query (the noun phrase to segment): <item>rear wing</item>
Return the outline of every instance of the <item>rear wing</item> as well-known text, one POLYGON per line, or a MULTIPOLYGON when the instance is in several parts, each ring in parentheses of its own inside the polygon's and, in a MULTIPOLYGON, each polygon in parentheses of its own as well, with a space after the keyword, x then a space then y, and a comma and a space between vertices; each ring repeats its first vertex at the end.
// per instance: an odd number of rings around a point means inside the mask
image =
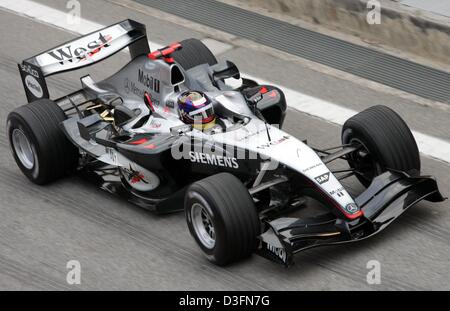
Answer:
POLYGON ((132 20, 126 20, 124 21, 107 27, 61 45, 24 61, 18 65, 28 102, 44 98, 49 98, 49 94, 45 78, 51 75, 74 70, 94 64, 115 54, 128 46, 132 59, 150 52, 147 38, 145 25, 132 20))

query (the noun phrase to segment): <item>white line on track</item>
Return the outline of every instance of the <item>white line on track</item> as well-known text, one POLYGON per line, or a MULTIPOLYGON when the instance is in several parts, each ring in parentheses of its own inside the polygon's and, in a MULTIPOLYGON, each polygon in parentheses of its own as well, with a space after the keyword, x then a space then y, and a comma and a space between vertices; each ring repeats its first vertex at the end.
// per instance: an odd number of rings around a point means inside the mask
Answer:
MULTIPOLYGON (((67 20, 67 13, 29 0, 0 0, 0 8, 31 19, 77 34, 84 35, 106 27, 106 26, 84 19, 78 24, 69 24, 67 20)), ((301 93, 283 86, 279 86, 285 93, 289 107, 299 111, 335 124, 342 125, 349 118, 359 112, 301 93)), ((445 162, 450 163, 450 142, 425 134, 412 130, 418 144, 420 151, 425 155, 445 162)), ((205 39, 204 43, 210 47, 216 55, 227 50, 228 45, 211 39, 205 39)), ((244 73, 243 76, 257 81, 263 84, 274 84, 270 82, 244 73)), ((149 41, 150 45, 153 49, 162 48, 162 44, 149 41)))

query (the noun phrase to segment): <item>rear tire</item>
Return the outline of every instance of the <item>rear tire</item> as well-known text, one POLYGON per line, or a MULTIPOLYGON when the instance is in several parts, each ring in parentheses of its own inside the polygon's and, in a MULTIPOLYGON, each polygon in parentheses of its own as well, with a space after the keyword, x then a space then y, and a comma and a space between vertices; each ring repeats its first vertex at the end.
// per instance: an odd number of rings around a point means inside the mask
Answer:
POLYGON ((78 151, 75 147, 67 138, 60 127, 60 123, 66 119, 64 112, 53 102, 44 98, 18 108, 9 114, 7 121, 7 131, 12 152, 16 162, 23 173, 33 182, 37 184, 42 185, 52 182, 66 174, 67 172, 76 168, 78 163, 78 151))
POLYGON ((385 106, 374 106, 348 119, 343 127, 342 134, 342 140, 343 144, 359 144, 364 145, 362 149, 350 155, 349 162, 350 166, 362 171, 365 174, 356 174, 357 177, 366 188, 372 182, 373 178, 390 169, 394 170, 403 171, 413 175, 420 174, 421 163, 420 162, 420 156, 417 144, 409 128, 403 119, 393 110, 385 106))
POLYGON ((185 199, 185 209, 187 222, 190 232, 210 262, 222 266, 238 261, 250 256, 257 246, 257 237, 260 233, 260 221, 253 200, 248 191, 238 178, 228 173, 221 173, 204 179, 193 184, 188 188, 185 199))
POLYGON ((182 49, 170 54, 175 60, 184 70, 188 70, 199 65, 205 64, 209 64, 211 66, 217 64, 217 60, 213 53, 198 39, 191 38, 181 41, 182 49))

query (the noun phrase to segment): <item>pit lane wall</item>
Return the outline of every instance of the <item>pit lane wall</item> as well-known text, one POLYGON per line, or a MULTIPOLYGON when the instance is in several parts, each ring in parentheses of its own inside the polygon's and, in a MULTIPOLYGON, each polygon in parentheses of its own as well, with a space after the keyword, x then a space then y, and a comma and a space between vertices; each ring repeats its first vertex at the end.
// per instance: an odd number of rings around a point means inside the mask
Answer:
POLYGON ((407 7, 392 0, 378 0, 381 6, 380 24, 369 24, 366 17, 373 11, 372 0, 239 0, 225 1, 221 0, 230 4, 239 5, 245 8, 261 8, 268 12, 277 13, 278 16, 286 15, 306 21, 324 26, 324 27, 354 35, 371 42, 378 43, 434 61, 442 62, 446 64, 450 64, 450 18, 407 7))

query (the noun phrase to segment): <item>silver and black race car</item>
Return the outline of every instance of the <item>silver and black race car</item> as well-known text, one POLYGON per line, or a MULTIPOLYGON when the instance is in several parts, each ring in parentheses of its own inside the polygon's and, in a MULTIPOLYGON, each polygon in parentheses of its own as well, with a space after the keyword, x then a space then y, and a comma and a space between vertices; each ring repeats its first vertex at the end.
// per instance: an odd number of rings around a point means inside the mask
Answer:
POLYGON ((374 106, 350 118, 343 126, 341 146, 317 149, 281 130, 287 109, 285 96, 279 88, 242 78, 237 67, 232 62, 218 63, 215 57, 201 41, 188 39, 151 52, 147 39, 145 26, 132 20, 126 20, 50 50, 22 62, 19 68, 29 103, 14 110, 8 117, 7 130, 13 155, 22 172, 34 183, 41 185, 56 181, 68 173, 75 172, 93 181, 103 189, 122 196, 131 202, 159 213, 168 213, 184 210, 190 232, 209 260, 217 265, 224 265, 246 258, 254 252, 285 265, 293 264, 293 254, 308 248, 363 240, 383 230, 411 206, 422 200, 437 202, 444 200, 433 177, 420 175, 420 159, 417 145, 406 123, 392 110, 383 106, 374 106), (96 82, 88 75, 81 78, 81 90, 51 101, 46 82, 48 76, 94 64, 124 49, 131 54, 131 61, 118 72, 105 80, 96 82), (207 128, 184 121, 179 110, 180 98, 191 90, 208 97, 215 124, 207 128), (351 176, 356 177, 367 190, 352 196, 340 181, 351 176), (337 160, 348 164, 346 168, 333 169, 331 163, 337 160), (228 83, 232 79, 240 79, 241 85, 237 88, 228 83))

